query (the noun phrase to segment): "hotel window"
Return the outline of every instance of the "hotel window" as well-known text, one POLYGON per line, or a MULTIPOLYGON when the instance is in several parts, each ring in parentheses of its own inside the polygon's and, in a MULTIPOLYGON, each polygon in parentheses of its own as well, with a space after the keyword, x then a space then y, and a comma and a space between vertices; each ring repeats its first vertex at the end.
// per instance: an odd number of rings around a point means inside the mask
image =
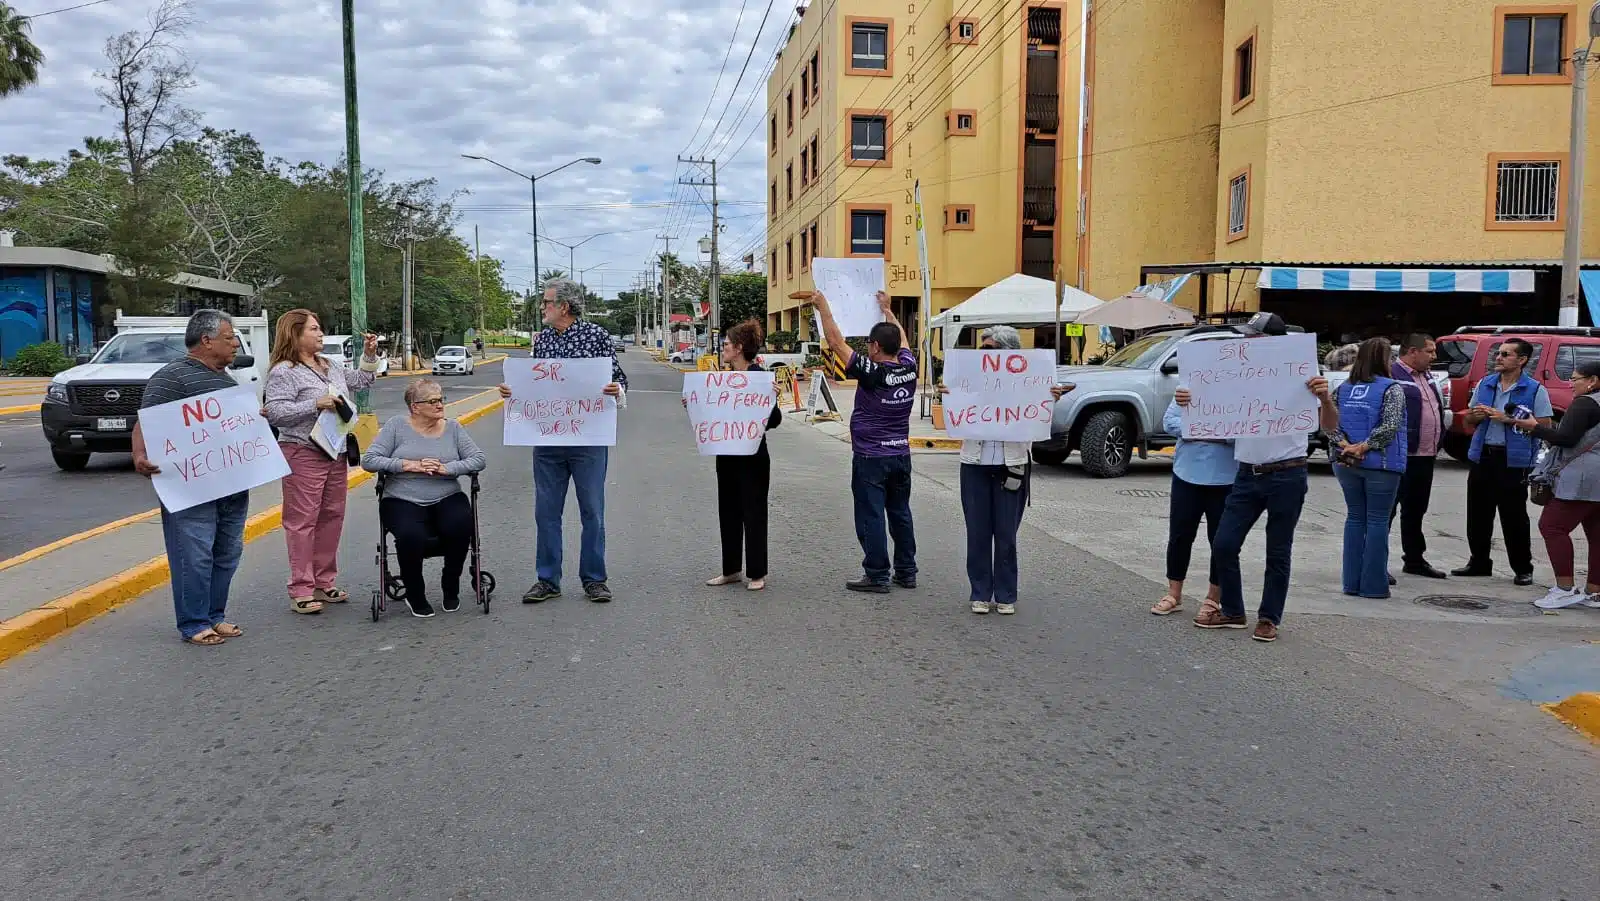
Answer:
POLYGON ((800 88, 802 114, 809 109, 812 96, 809 67, 801 71, 800 88))
POLYGON ((1229 182, 1228 188, 1227 223, 1227 241, 1231 242, 1245 238, 1248 234, 1250 191, 1250 173, 1248 169, 1236 174, 1229 182))
POLYGON ((800 234, 800 267, 802 272, 808 271, 812 252, 809 241, 809 232, 803 229, 800 234))
POLYGON ((851 51, 850 74, 887 75, 891 72, 889 54, 889 22, 880 20, 872 21, 851 20, 851 51))
POLYGON ((800 156, 800 172, 802 191, 810 184, 810 152, 809 148, 802 148, 800 156))
POLYGON ((819 139, 817 135, 814 135, 810 142, 811 172, 811 180, 813 183, 817 182, 820 176, 820 164, 819 139))
POLYGON ((787 278, 794 278, 794 244, 792 238, 785 242, 786 272, 785 272, 787 278))
POLYGON ((885 163, 888 158, 887 138, 888 120, 885 115, 852 115, 850 119, 851 129, 851 160, 875 164, 885 163))
POLYGON ((949 29, 949 43, 954 44, 964 44, 969 45, 977 43, 978 20, 976 18, 960 17, 952 20, 949 29))
POLYGON ((779 206, 777 182, 775 179, 769 184, 769 216, 774 219, 778 216, 779 206))
POLYGON ((815 220, 809 227, 811 252, 814 258, 820 251, 820 237, 819 224, 815 220))
POLYGON ((794 94, 792 90, 787 93, 785 102, 786 106, 786 124, 787 132, 792 134, 794 126, 795 117, 794 108, 794 94))
POLYGON ((947 115, 947 136, 975 136, 975 124, 976 111, 969 109, 963 110, 951 110, 947 115))
POLYGON ((778 273, 778 253, 776 249, 770 252, 770 263, 769 274, 775 278, 778 273))
POLYGON ((1254 99, 1256 64, 1255 42, 1257 34, 1253 33, 1236 47, 1234 64, 1233 97, 1233 109, 1237 111, 1254 99))
POLYGON ((974 220, 975 213, 973 205, 947 205, 944 210, 944 231, 971 231, 975 229, 974 220))
POLYGON ((776 155, 778 144, 778 118, 776 112, 770 116, 769 121, 768 144, 769 142, 769 155, 776 155))
POLYGON ((813 53, 809 64, 811 80, 811 86, 813 94, 813 100, 820 100, 820 75, 819 62, 820 50, 813 53))
POLYGON ((1567 7, 1502 7, 1496 22, 1497 40, 1495 71, 1497 83, 1515 82, 1536 83, 1564 82, 1571 80, 1564 65, 1568 55, 1568 38, 1567 7))
POLYGON ((792 205, 794 198, 794 181, 793 176, 794 168, 792 163, 786 167, 786 203, 792 205))
POLYGON ((1554 230, 1564 227, 1563 195, 1565 186, 1563 158, 1507 158, 1492 155, 1491 190, 1492 216, 1489 224, 1491 228, 1510 229, 1554 230))
POLYGON ((855 209, 850 211, 850 253, 857 255, 884 255, 886 247, 887 212, 882 209, 867 210, 855 209))

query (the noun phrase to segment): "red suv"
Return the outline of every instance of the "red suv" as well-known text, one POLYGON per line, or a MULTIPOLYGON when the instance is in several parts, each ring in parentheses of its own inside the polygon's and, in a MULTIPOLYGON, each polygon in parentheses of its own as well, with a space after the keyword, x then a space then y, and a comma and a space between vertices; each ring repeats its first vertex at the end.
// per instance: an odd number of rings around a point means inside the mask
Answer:
POLYGON ((1459 460, 1466 460, 1473 428, 1466 423, 1464 411, 1470 404, 1476 385, 1489 373, 1491 356, 1503 341, 1514 338, 1528 342, 1534 348, 1526 372, 1543 385, 1550 395, 1555 417, 1558 421, 1572 401, 1571 377, 1578 363, 1600 360, 1600 329, 1583 327, 1531 326, 1469 326, 1437 339, 1438 355, 1433 369, 1446 371, 1450 379, 1451 395, 1448 401, 1455 414, 1444 442, 1445 451, 1459 460))

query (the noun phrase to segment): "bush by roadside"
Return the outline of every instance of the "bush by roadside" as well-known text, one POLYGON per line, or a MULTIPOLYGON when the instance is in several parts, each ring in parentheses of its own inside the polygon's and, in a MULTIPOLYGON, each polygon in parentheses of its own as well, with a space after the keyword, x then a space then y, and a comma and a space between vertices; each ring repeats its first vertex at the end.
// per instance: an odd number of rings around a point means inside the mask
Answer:
POLYGON ((6 366, 7 373, 16 376, 39 377, 48 377, 71 368, 74 364, 59 344, 52 342, 44 342, 24 348, 18 352, 6 366))

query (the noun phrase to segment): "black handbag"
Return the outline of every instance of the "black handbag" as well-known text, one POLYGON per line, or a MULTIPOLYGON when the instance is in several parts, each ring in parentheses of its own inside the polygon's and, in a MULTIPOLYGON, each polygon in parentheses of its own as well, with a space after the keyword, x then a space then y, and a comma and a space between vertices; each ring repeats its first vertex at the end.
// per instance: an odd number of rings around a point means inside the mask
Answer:
POLYGON ((353 468, 361 466, 361 451, 358 440, 354 434, 349 434, 347 437, 344 457, 348 465, 353 468))

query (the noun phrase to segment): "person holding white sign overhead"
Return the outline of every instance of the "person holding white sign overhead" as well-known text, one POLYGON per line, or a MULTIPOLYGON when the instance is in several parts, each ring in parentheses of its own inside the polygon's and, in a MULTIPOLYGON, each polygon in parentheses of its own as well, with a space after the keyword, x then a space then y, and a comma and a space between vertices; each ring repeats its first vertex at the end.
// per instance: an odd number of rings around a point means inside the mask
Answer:
POLYGON ((829 349, 847 361, 846 375, 858 381, 850 427, 853 452, 851 483, 857 536, 864 552, 862 577, 845 583, 848 590, 887 594, 891 582, 905 588, 916 588, 915 539, 910 505, 911 475, 909 420, 916 393, 917 363, 885 292, 879 291, 876 297, 884 320, 870 329, 866 354, 857 353, 847 342, 822 292, 813 292, 810 299, 820 319, 829 349), (891 571, 890 535, 895 545, 891 571))
MULTIPOLYGON (((967 571, 970 588, 970 611, 975 614, 1014 615, 1018 596, 1019 571, 1017 538, 1031 486, 1031 441, 964 440, 960 449, 960 493, 967 538, 967 571)), ((1015 327, 998 324, 983 331, 980 345, 983 350, 1021 350, 1021 338, 1015 327)), ((1058 401, 1066 389, 1056 384, 1049 392, 1058 401)), ((948 387, 942 383, 938 387, 942 395, 950 395, 948 387)))
MULTIPOLYGON (((238 626, 228 622, 225 615, 231 583, 242 556, 249 495, 247 489, 173 513, 162 504, 161 517, 178 631, 186 643, 212 647, 244 633, 238 626)), ((236 387, 236 383, 226 372, 237 356, 237 342, 231 317, 220 310, 202 309, 191 316, 184 331, 187 356, 156 371, 146 383, 141 400, 141 409, 236 387)), ((148 477, 162 471, 149 457, 141 425, 136 424, 131 437, 135 470, 148 477)))
MULTIPOLYGON (((588 599, 599 604, 613 600, 605 568, 604 491, 609 455, 607 446, 546 445, 533 447, 535 503, 537 581, 521 598, 526 605, 559 598, 563 556, 562 519, 569 482, 575 489, 582 525, 581 547, 578 573, 588 599)), ((616 399, 618 407, 626 407, 627 378, 617 361, 610 335, 604 327, 582 320, 585 291, 578 283, 560 278, 545 281, 543 308, 544 329, 533 339, 530 356, 535 359, 610 358, 613 381, 604 386, 603 395, 616 399)), ((513 392, 509 384, 500 384, 498 393, 509 400, 513 392)))
POLYGON ((347 502, 349 461, 344 454, 343 438, 336 444, 314 435, 325 414, 347 423, 356 418, 350 392, 366 389, 374 383, 378 369, 376 335, 364 335, 364 354, 358 371, 348 371, 321 353, 325 341, 317 316, 310 310, 294 309, 281 314, 276 323, 270 370, 265 387, 264 408, 268 421, 279 431, 278 441, 292 472, 282 480, 283 524, 289 567, 287 589, 292 611, 303 614, 320 614, 325 603, 343 604, 349 601, 349 594, 336 586, 337 560, 347 502))
MULTIPOLYGON (((1239 466, 1212 547, 1212 568, 1220 589, 1221 610, 1203 608, 1193 623, 1201 629, 1247 629, 1239 557, 1246 537, 1262 515, 1266 514, 1266 562, 1263 592, 1253 639, 1264 642, 1276 641, 1288 593, 1294 534, 1308 488, 1308 434, 1300 430, 1279 435, 1238 437, 1234 443, 1234 456, 1239 466)), ((1327 380, 1319 375, 1306 380, 1306 388, 1316 399, 1321 429, 1331 434, 1339 427, 1338 411, 1331 398, 1327 380)), ((1287 336, 1287 324, 1277 314, 1259 313, 1243 328, 1246 336, 1287 336)), ((1187 406, 1192 398, 1187 387, 1177 391, 1178 404, 1187 406)), ((1314 351, 1308 369, 1315 373, 1314 351)))

